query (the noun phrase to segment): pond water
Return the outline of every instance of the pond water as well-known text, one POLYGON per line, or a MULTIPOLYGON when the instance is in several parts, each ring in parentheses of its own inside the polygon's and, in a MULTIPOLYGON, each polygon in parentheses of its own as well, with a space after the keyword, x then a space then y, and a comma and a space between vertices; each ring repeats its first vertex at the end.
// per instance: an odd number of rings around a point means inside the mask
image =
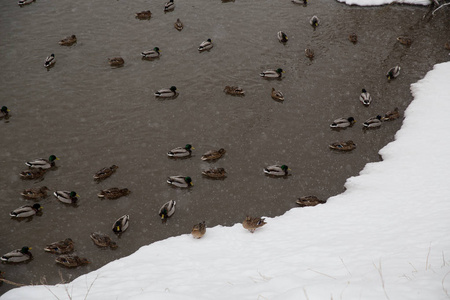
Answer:
MULTIPOLYGON (((444 38, 450 36, 450 18, 444 9, 432 19, 422 19, 429 9, 423 7, 392 5, 374 8, 350 7, 330 0, 314 0, 305 7, 286 1, 258 0, 228 2, 191 0, 177 1, 174 12, 163 13, 164 1, 37 1, 21 8, 13 1, 0 2, 0 62, 2 66, 0 81, 0 105, 7 105, 12 114, 8 120, 0 120, 1 144, 0 204, 1 254, 26 246, 31 246, 34 259, 27 264, 0 265, 6 279, 19 283, 40 283, 44 278, 50 284, 72 279, 136 251, 139 247, 173 236, 190 233, 193 225, 204 220, 209 227, 220 225, 229 226, 242 221, 246 215, 275 217, 296 206, 295 200, 300 196, 315 195, 322 199, 344 192, 345 179, 359 173, 366 163, 380 160, 378 150, 394 139, 395 132, 400 128, 402 119, 385 123, 377 130, 364 131, 361 124, 368 118, 398 107, 402 114, 411 101, 409 86, 421 78, 434 64, 449 60, 444 38), (20 194, 23 189, 45 185, 51 190, 74 190, 80 195, 79 206, 65 205, 51 195, 39 203, 44 207, 42 215, 21 221, 10 219, 9 211, 35 201, 23 199, 20 194), (55 255, 43 252, 45 245, 70 237, 75 243, 75 253, 90 260, 92 264, 74 269, 64 269, 54 263, 55 255), (25 181, 18 177, 28 159, 58 155, 57 168, 48 172, 42 181, 25 181), (120 246, 115 250, 98 249, 88 237, 93 231, 101 231, 110 235, 120 246), (132 194, 115 200, 102 200, 96 196, 99 191, 111 187, 128 188, 132 194), (195 185, 189 189, 174 189, 165 182, 170 175, 189 175, 195 185), (287 164, 291 170, 287 178, 271 178, 264 175, 263 168, 273 164, 287 164), (166 154, 171 149, 189 143, 195 148, 191 158, 180 160, 169 159, 166 154), (165 223, 161 222, 157 212, 162 204, 171 199, 178 201, 176 213, 165 223), (333 152, 327 147, 332 142, 352 139, 357 145, 356 150, 348 153, 333 152), (125 214, 130 214, 130 227, 119 238, 110 230, 115 220, 125 214), (335 118, 352 116, 358 121, 353 127, 338 131, 330 130, 329 125, 335 118), (229 175, 225 180, 212 180, 201 176, 201 171, 211 167, 223 167, 229 175), (115 174, 100 183, 93 182, 93 173, 112 164, 120 166, 115 174), (179 97, 171 100, 154 99, 153 92, 173 85, 179 89, 179 97), (201 161, 201 154, 220 147, 228 152, 216 162, 201 161), (258 75, 263 70, 281 68, 285 71, 281 80, 265 80, 258 75), (162 56, 154 61, 142 61, 140 52, 160 47, 162 56), (242 86, 246 93, 244 97, 233 97, 222 92, 226 85, 242 86), (362 88, 368 89, 374 100, 368 108, 357 100, 362 88), (396 64, 402 67, 400 76, 388 83, 384 73, 396 64), (58 46, 58 41, 74 33, 79 41, 71 47, 58 46), (122 68, 110 68, 107 58, 120 56, 126 61, 122 68), (215 46, 210 50, 199 54, 197 47, 209 37, 215 46), (134 13, 151 9, 153 18, 144 21, 135 19, 134 13), (43 66, 44 58, 55 53, 56 65, 47 71, 43 66), (284 92, 285 102, 271 100, 271 87, 284 92), (402 45, 395 40, 402 34, 414 39, 410 47, 402 45), (278 42, 277 34, 282 29, 290 39, 285 45, 278 42), (316 14, 321 22, 316 31, 310 26, 309 19, 316 14), (172 26, 178 17, 186 27, 180 33, 172 26), (312 61, 305 57, 304 48, 314 49, 315 57, 312 61), (349 43, 348 34, 358 34, 358 44, 349 43)), ((1 295, 14 286, 3 284, 0 288, 1 295)))

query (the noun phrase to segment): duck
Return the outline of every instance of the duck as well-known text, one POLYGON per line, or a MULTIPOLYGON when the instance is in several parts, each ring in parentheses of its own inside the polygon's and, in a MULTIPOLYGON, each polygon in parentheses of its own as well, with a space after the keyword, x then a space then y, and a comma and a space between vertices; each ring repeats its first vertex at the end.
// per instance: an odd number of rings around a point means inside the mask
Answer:
POLYGON ((288 37, 287 36, 284 32, 280 31, 277 33, 277 37, 279 41, 279 42, 284 43, 286 43, 288 41, 288 37))
POLYGON ((77 38, 76 35, 72 35, 67 37, 66 37, 59 42, 59 45, 66 46, 70 46, 77 42, 77 38))
POLYGON ((356 148, 356 144, 351 140, 346 141, 336 142, 329 145, 330 148, 334 150, 345 151, 350 151, 355 149, 356 148))
POLYGON ((222 178, 226 177, 226 173, 227 174, 224 168, 210 168, 210 169, 202 171, 202 175, 212 178, 222 178))
POLYGON ((44 63, 44 67, 48 69, 49 68, 53 66, 56 62, 55 56, 52 52, 52 54, 46 58, 44 63))
POLYGON ((74 191, 57 191, 53 193, 56 198, 60 201, 67 204, 73 204, 77 203, 79 199, 79 195, 74 191))
POLYGON ((103 180, 109 177, 113 174, 115 173, 119 166, 113 165, 111 167, 107 167, 103 168, 94 174, 93 178, 95 179, 93 180, 99 180, 97 181, 103 180))
POLYGON ((9 252, 3 255, 0 259, 2 261, 10 263, 18 263, 28 261, 32 259, 33 257, 31 252, 28 251, 32 249, 33 248, 25 246, 20 249, 17 249, 9 252))
POLYGON ((171 217, 174 214, 175 210, 176 202, 177 201, 171 200, 167 202, 160 208, 159 213, 158 213, 161 218, 162 221, 165 222, 167 218, 171 217))
POLYGON ((168 156, 174 158, 188 157, 191 156, 192 152, 192 149, 196 149, 190 144, 186 144, 185 147, 178 147, 171 150, 167 153, 168 156))
POLYGON ((394 67, 390 69, 389 70, 386 74, 386 76, 388 79, 389 82, 390 80, 395 78, 399 76, 401 67, 397 65, 397 66, 394 67))
POLYGON ((303 6, 307 6, 307 0, 291 0, 292 3, 299 4, 303 4, 303 6))
POLYGON ((235 96, 243 96, 245 95, 245 91, 240 87, 234 86, 227 86, 224 88, 224 92, 227 94, 235 96))
POLYGON ((147 50, 142 52, 141 54, 143 59, 152 59, 159 58, 161 56, 160 49, 158 47, 154 47, 153 50, 147 50))
POLYGON ((216 160, 222 157, 226 152, 227 151, 223 148, 218 149, 220 150, 211 150, 205 153, 201 156, 201 160, 206 161, 216 160))
POLYGON ((201 51, 210 50, 213 46, 212 41, 209 37, 207 40, 202 42, 198 48, 198 51, 203 52, 201 51))
POLYGON ((44 176, 47 170, 48 169, 37 168, 33 168, 33 169, 22 171, 20 174, 21 179, 28 179, 28 180, 41 178, 42 177, 44 176))
POLYGON ((26 189, 20 194, 26 199, 34 200, 37 199, 46 198, 47 196, 47 191, 49 191, 49 189, 45 186, 41 186, 43 187, 36 187, 28 189, 26 189))
POLYGON ((206 232, 206 225, 205 221, 199 223, 194 225, 192 229, 191 233, 193 237, 193 238, 198 239, 202 238, 206 232))
POLYGON ((446 42, 444 46, 445 49, 450 50, 450 42, 446 42))
POLYGON ((116 57, 112 58, 108 58, 109 65, 113 67, 119 67, 124 65, 124 59, 121 57, 116 57))
POLYGON ((126 196, 130 194, 132 192, 126 188, 121 189, 117 188, 113 187, 115 188, 105 189, 107 190, 101 190, 99 194, 97 196, 100 198, 113 199, 117 199, 123 196, 126 196))
POLYGON ((314 29, 319 26, 319 20, 317 16, 315 14, 310 20, 310 25, 313 26, 314 29))
POLYGON ((149 20, 151 18, 152 14, 150 10, 146 10, 148 11, 143 11, 136 13, 135 14, 135 18, 139 19, 140 20, 149 20))
POLYGON ((284 101, 284 96, 282 92, 280 91, 275 90, 275 88, 272 88, 271 95, 271 97, 275 100, 280 101, 284 101))
POLYGON ((332 125, 331 123, 330 126, 332 128, 344 128, 352 126, 356 121, 355 120, 353 117, 350 117, 346 118, 339 118, 333 121, 332 125))
POLYGON ((247 216, 243 223, 242 223, 244 228, 248 230, 252 233, 258 228, 263 226, 266 224, 265 219, 266 218, 253 217, 247 216))
POLYGON ((360 101, 363 105, 368 106, 370 105, 372 101, 372 97, 371 97, 370 93, 369 93, 364 89, 363 88, 359 98, 360 101))
POLYGON ((18 3, 19 6, 21 7, 25 5, 32 4, 30 3, 37 1, 35 0, 19 0, 18 3))
POLYGON ((18 208, 10 212, 10 216, 14 218, 24 218, 33 216, 43 208, 39 203, 36 203, 32 205, 25 205, 18 208))
POLYGON ((372 117, 368 119, 363 123, 363 127, 366 128, 373 128, 380 127, 382 123, 382 116, 380 115, 375 116, 377 117, 372 117))
POLYGON ((30 168, 34 168, 49 169, 55 166, 55 161, 60 159, 54 155, 50 155, 48 160, 43 158, 38 158, 31 161, 24 163, 30 168))
POLYGON ((398 38, 397 36, 397 41, 404 45, 409 46, 412 44, 412 39, 408 37, 404 36, 399 36, 398 38))
POLYGON ((314 58, 314 51, 311 49, 307 48, 306 50, 305 48, 305 56, 311 60, 315 59, 314 58))
POLYGON ((118 247, 117 243, 116 243, 108 236, 107 235, 100 232, 94 232, 90 234, 90 238, 91 238, 95 245, 105 248, 106 247, 110 247, 111 249, 115 249, 118 247))
POLYGON ((9 117, 9 113, 10 111, 6 106, 2 106, 0 110, 0 119, 4 118, 8 118, 9 117))
POLYGON ((191 177, 178 175, 179 176, 172 176, 168 177, 167 182, 167 183, 177 187, 183 188, 187 188, 194 185, 193 184, 191 177))
POLYGON ((165 3, 164 10, 164 12, 166 12, 174 10, 175 6, 174 2, 173 0, 169 0, 169 2, 165 3))
POLYGON ((354 44, 356 44, 358 40, 358 38, 356 34, 354 33, 350 34, 348 37, 349 41, 353 43, 354 44))
POLYGON ((123 215, 123 216, 116 220, 114 224, 113 225, 112 230, 117 234, 124 232, 129 226, 129 222, 130 218, 129 215, 123 215))
POLYGON ((323 204, 326 203, 326 200, 320 200, 318 197, 314 196, 305 196, 298 198, 299 199, 295 202, 301 207, 312 206, 315 206, 319 204, 323 204))
POLYGON ((55 260, 55 262, 64 266, 68 268, 72 268, 91 263, 85 258, 80 258, 79 256, 73 255, 69 255, 65 254, 58 256, 55 260))
POLYGON ((400 114, 397 107, 393 109, 395 110, 386 112, 385 116, 382 119, 382 121, 391 121, 396 119, 400 117, 400 114))
POLYGON ((176 22, 174 24, 174 28, 178 30, 179 31, 181 31, 182 30, 184 26, 182 22, 181 22, 179 18, 178 18, 176 22))
POLYGON ((279 68, 275 70, 267 70, 260 73, 260 76, 266 78, 280 78, 282 77, 282 73, 284 73, 283 69, 279 68))
POLYGON ((172 86, 168 89, 166 88, 158 90, 154 95, 157 97, 162 98, 172 98, 178 95, 177 88, 174 86, 172 86))
POLYGON ((265 168, 263 170, 266 175, 277 176, 287 176, 288 174, 288 170, 290 170, 287 165, 283 165, 285 164, 281 165, 274 165, 268 166, 265 168))
POLYGON ((74 248, 74 243, 71 238, 65 238, 67 239, 63 240, 49 244, 44 249, 44 251, 49 252, 55 254, 65 254, 73 252, 74 248))

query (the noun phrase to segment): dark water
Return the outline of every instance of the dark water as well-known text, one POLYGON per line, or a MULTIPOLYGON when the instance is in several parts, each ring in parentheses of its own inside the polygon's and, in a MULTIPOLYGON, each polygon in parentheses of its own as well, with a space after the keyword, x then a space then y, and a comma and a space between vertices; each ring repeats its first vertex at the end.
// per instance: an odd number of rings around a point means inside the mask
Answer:
MULTIPOLYGON (((25 245, 33 247, 34 260, 27 264, 0 266, 7 279, 21 283, 39 283, 43 276, 51 285, 60 282, 59 270, 66 281, 96 269, 113 260, 131 254, 140 247, 165 238, 190 232, 193 224, 205 220, 208 226, 229 225, 242 221, 247 214, 258 216, 277 216, 294 207, 296 197, 313 194, 323 199, 341 193, 346 179, 359 173, 366 163, 380 160, 378 150, 392 140, 402 121, 387 122, 379 129, 366 132, 360 128, 365 119, 398 107, 402 113, 411 101, 410 84, 420 79, 435 64, 450 59, 444 45, 450 34, 449 10, 442 9, 431 21, 422 20, 428 8, 393 5, 374 8, 351 7, 332 1, 313 1, 306 7, 285 1, 260 0, 225 3, 218 1, 177 1, 175 11, 163 14, 163 1, 51 1, 39 0, 20 9, 14 1, 0 2, 1 104, 11 109, 12 118, 0 121, 1 145, 0 206, 1 254, 25 245), (52 190, 75 190, 81 197, 78 207, 61 204, 52 195, 39 202, 44 206, 43 215, 19 222, 9 218, 9 211, 34 201, 21 199, 20 193, 23 189, 44 184, 52 190), (69 270, 55 265, 54 256, 42 250, 45 245, 68 237, 75 241, 76 253, 91 260, 91 265, 69 270), (41 182, 20 180, 18 173, 26 168, 24 161, 55 154, 60 158, 57 169, 49 172, 41 182), (116 251, 98 249, 88 237, 93 230, 108 233, 120 245, 116 251), (101 200, 96 196, 99 190, 111 187, 125 187, 133 191, 129 196, 115 200, 101 200), (289 165, 293 174, 287 178, 277 179, 264 176, 262 168, 277 163, 289 165), (195 186, 188 190, 171 188, 165 181, 167 176, 180 174, 192 177, 195 186), (189 143, 195 147, 192 158, 173 161, 166 156, 168 150, 189 143), (171 199, 177 200, 177 212, 166 224, 162 224, 157 213, 161 205, 171 199), (351 139, 359 146, 352 153, 336 153, 327 149, 330 142, 351 139), (131 226, 119 239, 111 231, 112 222, 124 214, 130 214, 131 226), (354 127, 339 132, 330 130, 329 125, 335 118, 353 116, 357 121, 354 127), (91 177, 96 171, 113 163, 120 167, 112 177, 98 184, 91 177), (212 166, 225 168, 229 176, 224 180, 210 180, 201 176, 201 171, 212 166), (176 85, 181 95, 175 100, 156 100, 153 95, 154 91, 176 85), (220 148, 228 150, 224 157, 212 164, 199 159, 205 151, 220 148), (284 68, 284 79, 268 81, 258 77, 261 70, 284 68), (162 52, 161 59, 142 62, 140 52, 158 46, 162 52), (221 91, 227 85, 239 85, 247 92, 245 97, 230 97, 221 91), (388 84, 385 74, 389 68, 398 64, 403 68, 400 77, 388 84), (373 94, 374 102, 366 108, 357 100, 363 87, 373 94), (58 40, 72 34, 77 34, 78 43, 71 47, 58 46, 58 40), (123 56, 125 67, 113 69, 107 64, 107 57, 123 56), (286 94, 284 103, 275 102, 269 97, 272 86, 286 94), (213 39, 214 47, 210 52, 198 53, 197 46, 208 38, 213 39), (134 18, 134 13, 149 9, 154 13, 150 21, 140 21, 134 18), (44 58, 55 53, 57 64, 47 72, 43 66, 44 58), (415 42, 407 48, 396 41, 398 35, 409 35, 415 42), (280 29, 287 33, 290 41, 285 45, 279 43, 275 35, 280 29), (315 32, 308 21, 315 13, 322 21, 315 32), (315 50, 315 59, 311 61, 303 55, 305 47, 315 50), (358 34, 359 42, 353 46, 346 37, 353 32, 358 34), (178 17, 186 28, 179 32, 172 27, 178 17)), ((1 295, 13 286, 3 284, 0 288, 1 295)))

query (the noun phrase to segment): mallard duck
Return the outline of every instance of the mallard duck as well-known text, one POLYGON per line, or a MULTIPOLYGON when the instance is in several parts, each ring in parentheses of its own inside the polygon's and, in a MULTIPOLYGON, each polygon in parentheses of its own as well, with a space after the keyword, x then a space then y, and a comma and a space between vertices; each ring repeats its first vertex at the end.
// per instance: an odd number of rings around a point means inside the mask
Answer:
POLYGON ((372 117, 368 119, 363 123, 363 127, 366 128, 371 128, 380 127, 382 123, 382 116, 378 115, 376 117, 372 117))
POLYGON ((266 175, 277 176, 287 176, 288 174, 288 170, 290 170, 287 165, 273 165, 265 168, 263 170, 266 175))
POLYGON ((34 203, 36 204, 22 206, 10 212, 10 216, 14 218, 24 218, 33 216, 39 211, 42 209, 41 205, 38 203, 34 203))
POLYGON ((307 6, 307 0, 291 0, 292 3, 299 4, 303 4, 303 6, 307 6))
POLYGON ((177 88, 174 86, 172 86, 168 89, 161 89, 154 93, 156 94, 153 94, 157 97, 162 98, 172 98, 178 95, 177 88))
POLYGON ((339 118, 333 121, 332 125, 331 123, 330 126, 332 128, 344 128, 352 126, 356 121, 355 120, 353 117, 350 117, 346 118, 339 118))
POLYGON ((208 40, 202 42, 198 48, 198 51, 203 52, 201 51, 210 50, 213 46, 212 42, 210 38, 206 39, 208 40))
POLYGON ((72 268, 91 263, 85 258, 80 258, 79 256, 73 255, 59 255, 55 260, 55 262, 69 268, 72 268))
POLYGON ((95 232, 90 234, 90 237, 95 244, 100 247, 110 247, 111 249, 115 249, 119 246, 108 236, 100 232, 95 232))
POLYGON ((142 52, 141 54, 143 59, 152 59, 159 58, 161 56, 160 49, 158 47, 154 47, 153 50, 147 50, 142 52))
POLYGON ((284 43, 286 43, 288 41, 288 37, 287 36, 284 32, 280 31, 278 32, 277 33, 277 37, 279 41, 279 42, 284 43))
POLYGON ((101 190, 100 192, 97 196, 100 198, 112 199, 116 199, 121 197, 123 196, 127 196, 131 191, 126 188, 121 189, 117 188, 109 188, 111 189, 101 190))
POLYGON ((210 169, 202 171, 202 174, 208 177, 215 178, 222 178, 226 177, 227 172, 223 169, 225 168, 210 168, 210 169))
POLYGON ((136 18, 140 20, 149 20, 151 18, 152 14, 150 10, 145 11, 139 12, 135 14, 135 18, 136 18))
POLYGON ((284 71, 280 68, 276 69, 278 70, 267 70, 261 73, 260 74, 261 77, 268 78, 280 78, 282 77, 282 73, 284 73, 284 71))
POLYGON ((305 197, 300 197, 296 202, 300 207, 313 206, 317 206, 315 205, 326 203, 326 200, 321 200, 319 199, 315 196, 303 196, 305 197))
POLYGON ((349 41, 353 43, 354 44, 356 44, 358 40, 358 38, 356 34, 354 33, 350 34, 348 37, 349 41))
POLYGON ((44 67, 48 69, 49 68, 53 66, 56 62, 55 56, 52 52, 52 54, 46 58, 44 63, 44 67))
POLYGON ((46 169, 38 168, 32 168, 34 169, 26 170, 21 172, 20 175, 22 179, 36 179, 40 178, 45 175, 46 171, 46 169))
POLYGON ((9 113, 10 111, 6 106, 2 106, 0 110, 0 119, 9 117, 9 113))
POLYGON ((311 60, 315 59, 314 58, 314 51, 311 49, 307 48, 306 50, 305 48, 305 56, 311 60))
POLYGON ((174 28, 178 30, 179 31, 181 31, 182 30, 184 26, 182 22, 181 22, 179 18, 178 18, 176 22, 174 24, 174 28))
POLYGON ((275 100, 280 101, 284 101, 284 96, 282 92, 280 91, 275 90, 275 88, 272 88, 271 95, 271 97, 275 100))
POLYGON ((176 201, 172 200, 171 200, 167 202, 160 208, 159 213, 159 215, 163 221, 167 221, 165 220, 170 217, 174 214, 175 211, 176 201))
POLYGON ((46 198, 47 196, 47 191, 49 191, 49 189, 45 186, 41 187, 36 187, 28 189, 26 189, 20 194, 26 199, 37 199, 46 198))
POLYGON ((362 93, 360 95, 359 99, 365 106, 369 106, 370 105, 372 101, 372 97, 371 97, 370 93, 369 93, 364 89, 362 89, 362 93))
POLYGON ((96 180, 103 180, 109 177, 114 173, 115 173, 119 166, 113 165, 112 166, 108 168, 106 167, 100 170, 94 174, 93 178, 96 180))
POLYGON ((70 46, 77 42, 77 40, 76 35, 72 35, 67 37, 66 37, 59 42, 60 45, 66 46, 70 46))
POLYGON ((206 232, 206 225, 205 221, 202 222, 194 225, 192 230, 191 233, 194 238, 198 239, 202 237, 203 237, 206 232))
POLYGON ((392 68, 387 72, 386 76, 388 79, 389 82, 390 80, 395 78, 399 76, 401 67, 397 65, 398 66, 396 66, 392 68))
POLYGON ((172 1, 174 0, 169 0, 169 2, 165 3, 164 10, 166 12, 174 10, 175 6, 174 2, 172 1))
POLYGON ((55 254, 66 254, 72 252, 74 249, 74 243, 71 238, 67 238, 67 239, 52 243, 48 245, 44 248, 44 251, 49 252, 55 254))
POLYGON ((404 45, 409 46, 412 44, 412 39, 404 36, 399 36, 401 37, 397 37, 397 41, 404 45))
POLYGON ((346 151, 350 151, 355 149, 356 148, 356 144, 351 140, 344 142, 336 142, 329 145, 330 148, 334 150, 346 151))
POLYGON ((17 249, 7 253, 3 255, 0 259, 2 261, 12 263, 18 263, 27 261, 32 259, 33 258, 32 253, 28 251, 32 249, 33 248, 25 246, 20 249, 17 249))
POLYGON ((244 96, 245 94, 244 90, 242 88, 235 86, 227 86, 224 88, 224 92, 227 94, 237 96, 244 96))
POLYGON ((187 188, 194 185, 193 184, 192 179, 188 176, 184 176, 178 175, 180 176, 172 176, 168 177, 167 182, 167 183, 177 187, 183 188, 187 188))
POLYGON ((397 107, 392 111, 388 111, 382 119, 382 121, 389 121, 394 120, 400 117, 400 114, 397 107))
POLYGON ((77 203, 79 199, 79 195, 74 191, 57 191, 53 193, 56 198, 60 201, 67 204, 73 204, 77 203))
POLYGON ((243 227, 248 230, 252 233, 258 228, 264 226, 266 223, 264 218, 253 217, 247 216, 245 220, 243 222, 243 227))
POLYGON ((123 215, 123 216, 116 220, 114 224, 113 225, 112 230, 117 234, 124 232, 129 226, 129 222, 130 218, 129 215, 123 215))
POLYGON ((185 147, 178 147, 171 150, 166 154, 170 157, 177 158, 183 157, 187 157, 191 156, 192 152, 191 148, 192 149, 196 149, 189 144, 186 144, 185 147))
POLYGON ((32 4, 30 3, 35 2, 35 0, 19 0, 18 3, 19 6, 21 7, 25 5, 32 4))
POLYGON ((201 160, 206 161, 215 160, 221 158, 226 152, 226 150, 222 148, 218 149, 220 150, 211 150, 207 152, 202 155, 201 160))
POLYGON ((113 67, 119 67, 124 65, 124 59, 120 57, 116 57, 112 58, 108 58, 109 65, 113 67))
POLYGON ((310 20, 310 25, 313 26, 314 29, 319 26, 319 20, 317 16, 315 14, 310 20))
POLYGON ((29 168, 33 168, 50 169, 50 168, 55 166, 55 161, 60 159, 55 156, 56 155, 50 155, 49 159, 39 158, 25 163, 29 168))

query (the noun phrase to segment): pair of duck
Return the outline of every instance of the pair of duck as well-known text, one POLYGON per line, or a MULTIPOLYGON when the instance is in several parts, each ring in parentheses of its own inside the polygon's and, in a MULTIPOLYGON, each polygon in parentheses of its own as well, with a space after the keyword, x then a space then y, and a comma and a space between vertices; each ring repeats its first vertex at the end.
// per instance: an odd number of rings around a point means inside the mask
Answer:
POLYGON ((82 258, 76 255, 68 254, 74 251, 74 243, 71 238, 67 238, 67 239, 49 244, 44 249, 44 251, 54 254, 60 255, 55 259, 55 262, 64 266, 68 268, 72 268, 91 263, 86 258, 82 258))
MULTIPOLYGON (((171 150, 167 153, 168 156, 172 158, 183 158, 188 157, 192 155, 192 150, 196 149, 190 144, 186 144, 185 147, 177 147, 171 150)), ((216 160, 222 157, 226 152, 226 150, 222 148, 218 149, 220 150, 212 150, 208 151, 202 155, 201 160, 205 161, 209 161, 216 160)))
POLYGON ((42 177, 45 175, 46 171, 53 167, 55 167, 55 161, 60 159, 55 156, 56 155, 52 155, 48 158, 50 159, 39 158, 25 163, 29 168, 29 170, 23 171, 20 174, 21 178, 24 179, 37 179, 42 177))
MULTIPOLYGON (((363 123, 363 126, 368 128, 381 126, 381 122, 384 121, 391 121, 399 118, 400 114, 397 107, 394 110, 386 112, 386 113, 383 117, 379 115, 375 117, 371 118, 370 118, 363 123)), ((332 128, 337 128, 337 129, 349 127, 353 125, 356 121, 353 117, 350 117, 346 118, 339 118, 333 121, 333 123, 329 125, 332 128)))

